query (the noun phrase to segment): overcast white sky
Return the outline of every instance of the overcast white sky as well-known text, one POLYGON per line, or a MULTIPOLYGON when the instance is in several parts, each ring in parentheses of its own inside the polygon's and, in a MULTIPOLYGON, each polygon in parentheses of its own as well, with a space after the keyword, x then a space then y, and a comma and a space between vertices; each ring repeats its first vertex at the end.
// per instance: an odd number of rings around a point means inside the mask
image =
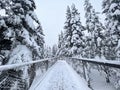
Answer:
MULTIPOLYGON (((81 17, 81 21, 83 25, 85 24, 84 11, 84 6, 83 8, 84 2, 84 0, 35 0, 36 6, 37 6, 36 13, 40 21, 44 31, 45 37, 45 41, 47 45, 52 46, 52 45, 57 43, 58 41, 58 35, 61 31, 62 30, 63 30, 65 19, 66 14, 64 13, 66 13, 66 9, 69 4, 70 7, 73 2, 76 6, 77 9, 78 7, 81 17)), ((96 10, 96 11, 100 12, 102 8, 101 6, 102 4, 102 0, 91 0, 92 5, 93 5, 96 10)), ((101 18, 103 18, 102 16, 101 18)))

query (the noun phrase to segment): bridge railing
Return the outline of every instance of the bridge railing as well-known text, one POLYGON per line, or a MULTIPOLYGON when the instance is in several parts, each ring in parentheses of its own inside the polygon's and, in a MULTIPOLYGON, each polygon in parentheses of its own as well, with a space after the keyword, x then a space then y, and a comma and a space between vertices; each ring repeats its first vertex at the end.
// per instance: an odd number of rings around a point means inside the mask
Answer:
POLYGON ((102 60, 98 59, 93 59, 81 58, 82 59, 76 58, 69 58, 73 60, 78 60, 86 63, 90 63, 100 65, 107 66, 115 68, 119 68, 120 70, 120 61, 110 60, 104 60, 100 59, 102 60))
MULTIPOLYGON (((20 63, 7 65, 1 65, 0 68, 0 90, 9 90, 11 87, 16 85, 16 81, 18 86, 17 90, 28 90, 28 89, 30 86, 32 82, 30 81, 33 81, 35 74, 36 67, 37 69, 40 68, 42 72, 43 73, 57 61, 57 57, 53 58, 49 58, 38 60, 27 62, 20 63), (27 71, 30 75, 30 77, 22 79, 24 78, 22 78, 22 74, 24 74, 23 70, 24 71, 26 69, 24 68, 28 68, 27 70, 29 71, 27 71), (30 83, 28 86, 26 83, 28 80, 30 83)), ((13 88, 14 90, 14 87, 13 88)))
POLYGON ((43 63, 43 62, 47 64, 50 62, 53 62, 56 60, 54 59, 58 59, 56 58, 48 58, 44 59, 38 60, 28 62, 24 62, 16 64, 5 65, 1 65, 0 67, 0 71, 2 71, 12 69, 26 66, 38 63, 43 63), (53 60, 54 60, 54 61, 53 61, 53 60))
POLYGON ((120 71, 120 61, 110 60, 100 60, 94 59, 78 58, 70 57, 66 57, 65 60, 70 64, 71 64, 72 67, 76 70, 79 75, 85 78, 88 83, 88 86, 91 87, 91 82, 90 84, 91 80, 90 77, 90 73, 92 73, 93 68, 94 70, 98 70, 100 72, 104 72, 105 74, 105 76, 106 82, 111 83, 117 88, 120 88, 120 82, 119 84, 120 80, 120 73, 119 75, 120 71))

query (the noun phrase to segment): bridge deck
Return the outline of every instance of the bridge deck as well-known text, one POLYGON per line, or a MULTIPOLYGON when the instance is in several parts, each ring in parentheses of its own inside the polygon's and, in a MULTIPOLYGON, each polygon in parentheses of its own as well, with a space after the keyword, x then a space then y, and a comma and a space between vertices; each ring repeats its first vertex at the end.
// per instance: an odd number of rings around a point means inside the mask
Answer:
MULTIPOLYGON (((39 82, 36 83, 36 84, 33 82, 35 85, 31 85, 33 86, 29 89, 32 90, 92 90, 88 88, 87 84, 84 80, 84 79, 77 75, 77 73, 65 62, 67 61, 62 61, 60 60, 56 62, 55 65, 52 66, 46 73, 39 82)), ((37 78, 36 79, 37 81, 37 78)))

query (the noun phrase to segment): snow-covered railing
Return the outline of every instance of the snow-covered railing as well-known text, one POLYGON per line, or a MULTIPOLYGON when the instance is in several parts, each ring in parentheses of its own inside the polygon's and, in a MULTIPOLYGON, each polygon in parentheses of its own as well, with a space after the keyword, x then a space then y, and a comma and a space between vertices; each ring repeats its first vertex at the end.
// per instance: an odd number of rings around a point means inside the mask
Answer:
POLYGON ((68 64, 70 61, 70 63, 74 69, 78 72, 78 74, 84 77, 88 83, 88 86, 91 87, 91 83, 90 83, 91 81, 90 77, 90 73, 92 73, 92 70, 96 70, 100 72, 104 73, 106 81, 107 82, 109 83, 110 81, 115 87, 115 88, 119 90, 118 88, 120 88, 120 82, 119 84, 120 80, 120 61, 111 60, 99 59, 93 59, 81 58, 71 57, 67 57, 66 60, 67 62, 68 60, 68 64))
POLYGON ((120 61, 108 60, 101 60, 93 59, 81 58, 77 58, 71 57, 68 59, 83 61, 81 62, 86 62, 95 64, 107 66, 111 67, 118 68, 120 69, 120 61))
POLYGON ((25 62, 16 64, 4 65, 0 66, 0 71, 2 71, 16 68, 25 66, 37 63, 44 62, 48 62, 52 60, 53 59, 57 59, 55 58, 47 58, 45 59, 37 60, 29 62, 25 62))
POLYGON ((24 62, 15 64, 5 65, 1 65, 0 68, 0 90, 4 90, 4 89, 8 90, 12 87, 10 86, 15 86, 16 81, 18 84, 18 88, 21 88, 18 90, 28 90, 29 86, 28 86, 26 81, 30 81, 28 82, 33 83, 29 80, 32 80, 34 75, 35 75, 35 70, 39 69, 41 70, 41 74, 47 71, 47 69, 55 63, 58 58, 56 57, 52 58, 47 58, 39 60, 29 61, 31 62, 24 62), (25 77, 23 76, 26 76, 26 71, 28 75, 29 73, 29 76, 25 77))

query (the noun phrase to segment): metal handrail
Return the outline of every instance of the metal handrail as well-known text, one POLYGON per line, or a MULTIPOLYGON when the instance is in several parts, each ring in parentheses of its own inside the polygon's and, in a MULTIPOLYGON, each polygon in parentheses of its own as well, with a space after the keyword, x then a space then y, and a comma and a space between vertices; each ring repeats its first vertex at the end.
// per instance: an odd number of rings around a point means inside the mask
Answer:
POLYGON ((111 67, 118 68, 120 69, 120 61, 108 60, 99 60, 91 59, 83 58, 79 58, 69 57, 69 59, 71 59, 75 60, 73 59, 78 60, 84 62, 92 63, 95 64, 107 66, 111 67))
POLYGON ((49 58, 38 60, 28 62, 24 62, 16 64, 5 65, 1 65, 0 67, 0 71, 12 69, 19 67, 21 67, 33 64, 37 63, 42 62, 50 61, 52 59, 56 59, 56 57, 52 58, 49 58))

